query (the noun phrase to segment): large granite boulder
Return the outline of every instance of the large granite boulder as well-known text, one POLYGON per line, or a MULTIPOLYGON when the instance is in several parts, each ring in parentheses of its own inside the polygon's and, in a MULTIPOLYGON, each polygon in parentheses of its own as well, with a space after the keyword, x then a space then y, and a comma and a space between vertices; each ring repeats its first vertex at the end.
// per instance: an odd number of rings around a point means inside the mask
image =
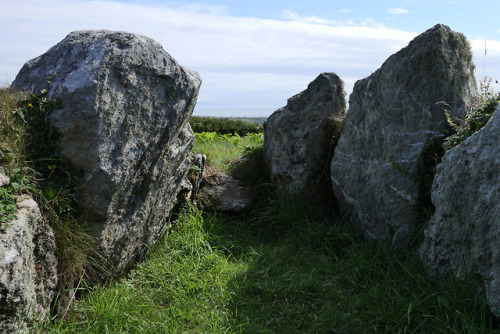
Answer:
POLYGON ((182 67, 155 40, 139 35, 122 32, 100 31, 78 31, 72 33, 44 54, 26 63, 11 86, 17 89, 30 90, 39 93, 46 88, 49 99, 59 99, 62 107, 51 114, 48 120, 62 136, 58 143, 62 149, 62 154, 69 159, 76 169, 83 171, 84 175, 77 199, 84 209, 84 214, 95 234, 100 238, 104 257, 108 260, 111 274, 119 274, 141 259, 167 227, 168 216, 176 197, 178 188, 190 165, 190 153, 194 138, 189 122, 194 107, 201 82, 199 75, 182 67))
POLYGON ((432 172, 433 167, 421 162, 429 158, 426 154, 433 154, 433 147, 440 147, 435 142, 443 137, 448 127, 446 112, 455 120, 463 115, 477 94, 477 90, 470 46, 464 35, 451 31, 447 26, 437 25, 412 40, 409 45, 387 59, 381 68, 366 78, 356 82, 349 101, 349 109, 341 135, 335 151, 331 166, 331 176, 335 194, 345 212, 353 221, 356 228, 368 239, 391 242, 394 248, 404 247, 416 226, 418 203, 426 202, 422 176, 432 172))
POLYGON ((320 195, 322 186, 327 186, 331 194, 331 188, 329 177, 329 166, 333 153, 333 149, 338 137, 341 122, 344 117, 346 109, 346 102, 343 82, 335 73, 322 73, 313 81, 309 84, 306 90, 288 99, 287 105, 274 112, 268 119, 265 125, 264 136, 264 158, 270 170, 271 182, 287 192, 298 192, 309 195, 320 195))
POLYGON ((447 152, 438 166, 437 173, 432 188, 432 201, 437 209, 424 232, 424 241, 420 249, 420 255, 432 272, 446 279, 453 275, 461 277, 478 275, 484 283, 485 291, 491 310, 496 316, 500 318, 500 107, 485 126, 462 143, 447 152))
POLYGON ((29 325, 37 321, 43 321, 49 314, 52 301, 55 295, 57 280, 57 265, 55 239, 52 230, 42 218, 38 205, 31 197, 24 195, 17 200, 17 219, 10 221, 4 231, 0 235, 0 333, 11 333, 28 332, 29 325))

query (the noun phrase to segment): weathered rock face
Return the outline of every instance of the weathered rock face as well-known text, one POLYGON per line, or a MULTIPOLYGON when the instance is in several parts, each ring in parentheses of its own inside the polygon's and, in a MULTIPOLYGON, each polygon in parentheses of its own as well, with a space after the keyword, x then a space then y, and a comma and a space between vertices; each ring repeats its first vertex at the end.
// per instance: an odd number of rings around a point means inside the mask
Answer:
POLYGON ((191 201, 195 201, 202 179, 203 172, 205 165, 206 159, 206 155, 202 154, 193 154, 191 163, 190 170, 186 176, 182 181, 179 189, 178 196, 178 202, 184 202, 189 199, 191 201))
POLYGON ((334 145, 338 138, 340 120, 344 118, 346 107, 344 83, 335 73, 322 73, 313 81, 309 84, 307 89, 289 99, 286 106, 275 111, 268 119, 265 125, 264 138, 264 158, 269 166, 271 173, 271 181, 288 192, 299 192, 317 195, 320 187, 325 184, 329 184, 329 165, 332 157, 334 145))
POLYGON ((253 205, 256 193, 240 181, 227 174, 207 168, 203 175, 203 179, 197 199, 205 207, 222 212, 229 213, 243 213, 249 211, 253 205))
POLYGON ((166 228, 167 217, 176 197, 177 189, 189 166, 193 135, 189 123, 201 82, 199 75, 182 67, 164 51, 160 44, 146 37, 123 32, 97 31, 78 31, 72 33, 46 53, 26 63, 11 86, 20 89, 28 89, 37 92, 47 89, 49 99, 60 99, 62 108, 53 112, 49 119, 52 124, 63 136, 59 143, 65 156, 70 159, 76 169, 85 172, 78 200, 85 210, 85 214, 95 232, 101 239, 104 256, 109 260, 112 273, 118 274, 140 259, 166 228))
POLYGON ((486 294, 491 310, 499 318, 500 316, 500 153, 500 107, 484 127, 461 144, 448 151, 439 165, 432 189, 432 201, 437 209, 424 232, 424 241, 420 249, 420 255, 432 272, 446 278, 454 274, 459 276, 478 274, 484 282, 486 294))
POLYGON ((189 180, 192 185, 192 189, 190 198, 192 202, 195 200, 202 182, 203 176, 206 160, 206 155, 202 154, 196 154, 193 156, 192 167, 194 168, 193 172, 189 174, 189 180))
POLYGON ((416 204, 422 184, 420 176, 426 172, 419 167, 425 153, 435 140, 443 137, 448 126, 445 111, 449 112, 453 119, 463 115, 477 93, 472 56, 468 42, 463 35, 452 31, 447 26, 437 25, 417 37, 406 47, 386 60, 382 67, 368 77, 356 83, 349 101, 349 109, 341 135, 335 151, 331 167, 331 176, 335 194, 345 212, 352 218, 356 227, 366 238, 392 242, 393 247, 399 248, 404 246, 416 223, 416 204))
POLYGON ((43 222, 38 206, 32 198, 25 195, 18 199, 17 204, 18 210, 17 219, 10 222, 4 233, 0 234, 0 333, 15 333, 27 331, 27 324, 37 320, 44 320, 48 314, 52 300, 54 296, 57 282, 57 261, 55 255, 55 239, 51 228, 43 222))

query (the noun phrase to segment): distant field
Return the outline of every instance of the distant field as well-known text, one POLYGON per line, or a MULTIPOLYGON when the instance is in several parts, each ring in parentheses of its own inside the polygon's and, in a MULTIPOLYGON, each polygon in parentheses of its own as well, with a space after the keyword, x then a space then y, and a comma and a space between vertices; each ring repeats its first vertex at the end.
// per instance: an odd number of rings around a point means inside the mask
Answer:
POLYGON ((252 123, 257 123, 263 125, 264 123, 267 119, 267 117, 257 117, 253 118, 249 117, 243 117, 239 118, 238 117, 234 118, 230 118, 228 119, 235 120, 239 120, 252 123))
POLYGON ((267 117, 226 117, 204 116, 200 116, 198 117, 209 118, 229 119, 232 120, 238 120, 251 123, 256 123, 262 125, 267 119, 267 117))

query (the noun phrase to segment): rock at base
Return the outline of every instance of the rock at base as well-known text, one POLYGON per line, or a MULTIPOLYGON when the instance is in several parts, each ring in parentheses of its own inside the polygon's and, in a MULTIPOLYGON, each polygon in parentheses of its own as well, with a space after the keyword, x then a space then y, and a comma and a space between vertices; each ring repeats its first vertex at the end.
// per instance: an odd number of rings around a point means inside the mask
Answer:
POLYGON ((198 202, 204 207, 210 210, 214 210, 226 213, 233 213, 231 214, 248 212, 252 208, 255 197, 255 192, 238 180, 225 173, 213 170, 210 167, 205 169, 203 179, 197 199, 198 202))
POLYGON ((57 283, 57 265, 55 239, 52 230, 43 220, 37 204, 31 197, 24 195, 19 197, 17 203, 18 211, 16 220, 8 222, 8 226, 0 236, 0 332, 9 333, 28 332, 28 326, 34 322, 45 320, 49 314, 52 301, 54 297, 57 283))

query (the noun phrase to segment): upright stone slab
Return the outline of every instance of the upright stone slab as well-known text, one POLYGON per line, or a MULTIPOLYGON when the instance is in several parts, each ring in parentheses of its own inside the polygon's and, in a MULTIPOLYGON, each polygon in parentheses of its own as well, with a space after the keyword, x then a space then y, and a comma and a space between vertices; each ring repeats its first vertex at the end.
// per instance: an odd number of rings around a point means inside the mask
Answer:
POLYGON ((85 210, 85 215, 95 233, 100 237, 104 256, 109 262, 110 274, 119 274, 141 259, 167 227, 168 216, 176 197, 178 187, 190 164, 190 152, 194 137, 189 124, 201 82, 199 75, 180 66, 157 42, 144 36, 123 32, 99 31, 78 31, 70 34, 62 41, 41 56, 26 63, 12 84, 14 88, 39 92, 47 88, 49 99, 60 99, 62 108, 51 113, 49 120, 63 138, 59 141, 63 155, 70 159, 75 168, 84 172, 78 200, 85 210))
POLYGON ((441 163, 438 167, 432 190, 432 201, 437 209, 424 232, 424 241, 420 250, 421 257, 434 274, 447 278, 454 274, 460 277, 467 275, 478 275, 483 281, 488 302, 493 313, 500 318, 500 109, 499 107, 485 127, 445 154, 441 163))
POLYGON ((346 105, 343 81, 335 73, 322 73, 313 81, 309 84, 307 89, 289 99, 287 105, 274 112, 268 119, 265 125, 264 136, 264 158, 267 162, 271 173, 271 181, 287 192, 299 192, 311 195, 317 195, 323 185, 329 184, 329 165, 332 157, 334 145, 338 139, 339 125, 345 115, 346 105))
POLYGON ((349 109, 331 166, 331 175, 334 192, 345 212, 350 216, 358 230, 368 239, 391 241, 395 248, 404 247, 416 224, 416 205, 422 185, 421 175, 427 172, 420 169, 419 164, 433 141, 443 137, 448 126, 445 111, 454 119, 463 115, 477 94, 471 53, 469 44, 464 35, 452 31, 446 26, 436 25, 413 40, 402 50, 388 58, 381 68, 368 77, 356 82, 349 101, 349 109))

